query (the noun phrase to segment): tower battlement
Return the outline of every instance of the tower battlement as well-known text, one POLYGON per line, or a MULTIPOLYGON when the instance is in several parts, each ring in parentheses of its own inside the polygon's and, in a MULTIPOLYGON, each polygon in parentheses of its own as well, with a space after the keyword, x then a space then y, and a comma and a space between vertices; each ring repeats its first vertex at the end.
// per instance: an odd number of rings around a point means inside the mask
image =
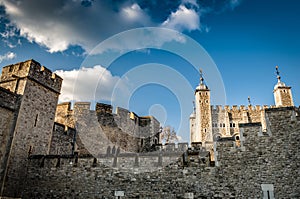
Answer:
POLYGON ((273 105, 246 105, 239 105, 241 106, 235 105, 230 106, 228 105, 223 106, 221 105, 211 105, 211 110, 214 111, 218 112, 221 111, 233 112, 240 111, 259 111, 271 108, 275 108, 277 106, 273 105))
MULTIPOLYGON (((2 72, 2 74, 0 79, 0 83, 15 81, 19 79, 22 79, 27 77, 33 80, 38 82, 44 86, 48 88, 57 93, 59 94, 62 83, 62 78, 60 77, 44 66, 43 66, 38 62, 32 59, 22 62, 21 62, 3 67, 2 72)), ((11 87, 10 90, 15 90, 16 88, 12 89, 11 87)))

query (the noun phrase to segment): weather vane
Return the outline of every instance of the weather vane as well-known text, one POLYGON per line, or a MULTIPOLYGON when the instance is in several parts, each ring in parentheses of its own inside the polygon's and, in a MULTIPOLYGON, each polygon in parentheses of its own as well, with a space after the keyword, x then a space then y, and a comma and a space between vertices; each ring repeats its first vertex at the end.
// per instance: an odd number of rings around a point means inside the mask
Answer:
POLYGON ((281 78, 280 75, 279 68, 280 67, 276 66, 276 72, 278 81, 279 83, 281 78))
POLYGON ((251 105, 251 100, 249 95, 248 98, 248 104, 251 105))
POLYGON ((203 76, 202 68, 199 69, 200 75, 200 81, 202 85, 204 79, 203 76))
POLYGON ((193 101, 193 106, 194 114, 196 109, 195 106, 195 101, 193 101))

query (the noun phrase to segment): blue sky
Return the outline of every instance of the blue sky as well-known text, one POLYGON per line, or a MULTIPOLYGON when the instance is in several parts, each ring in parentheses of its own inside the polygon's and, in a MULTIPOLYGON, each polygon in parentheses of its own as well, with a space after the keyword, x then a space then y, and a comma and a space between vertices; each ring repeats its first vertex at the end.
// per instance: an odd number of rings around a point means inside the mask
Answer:
POLYGON ((212 104, 247 105, 247 97, 251 96, 251 103, 255 105, 274 104, 272 91, 276 82, 275 65, 279 66, 283 82, 292 87, 295 106, 300 105, 300 65, 300 22, 300 2, 296 0, 281 1, 277 0, 223 0, 217 1, 201 0, 182 0, 150 1, 142 0, 96 1, 81 0, 67 1, 14 1, 0 0, 0 67, 33 58, 63 77, 65 81, 60 101, 72 100, 79 101, 100 101, 127 108, 141 115, 153 114, 164 124, 173 125, 183 139, 189 141, 188 116, 192 111, 193 90, 199 82, 199 67, 203 68, 206 83, 212 90, 212 104), (130 32, 131 29, 154 27, 156 32, 147 35, 137 31, 130 32), (199 43, 196 47, 193 42, 199 43))

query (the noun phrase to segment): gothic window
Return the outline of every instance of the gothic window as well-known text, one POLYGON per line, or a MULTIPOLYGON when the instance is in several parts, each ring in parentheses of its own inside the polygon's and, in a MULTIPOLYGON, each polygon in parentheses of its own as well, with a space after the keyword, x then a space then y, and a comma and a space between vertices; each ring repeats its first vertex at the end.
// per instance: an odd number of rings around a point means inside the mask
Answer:
POLYGON ((225 127, 225 123, 223 123, 223 127, 225 127))
POLYGON ((235 123, 233 123, 233 127, 235 128, 235 123))
POLYGON ((230 123, 230 128, 232 128, 232 123, 230 123))
POLYGON ((222 123, 220 123, 220 127, 222 127, 222 123))

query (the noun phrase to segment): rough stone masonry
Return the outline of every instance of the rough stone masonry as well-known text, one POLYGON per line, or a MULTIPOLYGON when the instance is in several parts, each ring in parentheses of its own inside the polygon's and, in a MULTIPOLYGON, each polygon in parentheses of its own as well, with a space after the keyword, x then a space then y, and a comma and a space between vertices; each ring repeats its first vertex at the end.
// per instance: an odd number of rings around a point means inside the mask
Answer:
MULTIPOLYGON (((237 127, 233 127, 233 133, 228 133, 222 129, 225 133, 209 144, 211 148, 207 148, 204 142, 195 142, 189 147, 187 143, 164 145, 159 144, 156 121, 150 117, 140 117, 129 111, 121 109, 120 114, 113 114, 109 105, 98 104, 96 111, 89 110, 89 105, 84 103, 74 106, 74 111, 66 104, 57 107, 57 101, 60 90, 62 79, 34 60, 19 63, 4 67, 0 81, 0 111, 1 115, 0 124, 1 197, 22 198, 205 198, 300 198, 300 152, 300 108, 293 106, 291 95, 286 98, 291 89, 280 82, 275 86, 274 91, 277 98, 278 106, 269 108, 256 109, 260 114, 254 114, 253 118, 260 118, 251 120, 251 115, 236 123, 237 127), (79 122, 87 124, 94 121, 75 121, 79 118, 74 116, 75 110, 80 111, 82 117, 96 113, 95 121, 99 123, 101 129, 106 129, 104 136, 113 136, 115 144, 122 143, 119 148, 112 145, 97 153, 92 153, 80 138, 77 127, 79 122), (147 140, 120 137, 132 128, 136 129, 134 133, 148 134, 147 140), (133 140, 134 142, 126 144, 126 140, 133 140), (123 125, 116 125, 119 121, 123 125)), ((216 120, 210 117, 206 117, 209 121, 205 127, 208 130, 216 120)), ((227 122, 230 126, 230 120, 222 113, 227 122)), ((203 129, 199 132, 211 133, 203 129)), ((240 116, 243 117, 243 109, 240 116)), ((225 109, 219 108, 220 112, 225 109)))

